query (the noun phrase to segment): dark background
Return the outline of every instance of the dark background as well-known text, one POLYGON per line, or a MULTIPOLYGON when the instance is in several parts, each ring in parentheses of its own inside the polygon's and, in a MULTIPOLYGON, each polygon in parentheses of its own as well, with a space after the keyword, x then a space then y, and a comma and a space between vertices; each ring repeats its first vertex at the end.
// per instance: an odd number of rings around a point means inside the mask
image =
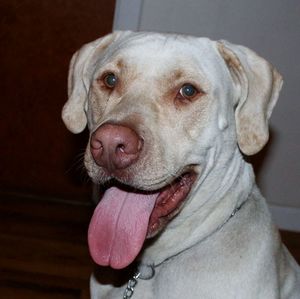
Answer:
POLYGON ((61 110, 67 99, 67 78, 69 62, 74 52, 84 44, 104 35, 112 30, 115 1, 91 0, 0 0, 0 88, 1 92, 0 123, 0 298, 11 299, 89 299, 89 277, 94 267, 88 251, 87 242, 87 230, 93 207, 91 200, 91 187, 83 168, 82 157, 88 136, 86 131, 78 135, 74 135, 66 129, 61 119, 61 110))
POLYGON ((65 127, 61 119, 61 109, 67 98, 67 81, 68 65, 73 53, 84 44, 97 38, 111 31, 114 11, 115 1, 93 0, 86 1, 76 0, 2 0, 0 4, 1 23, 0 36, 0 77, 1 98, 0 121, 0 193, 15 193, 27 196, 43 196, 57 198, 65 198, 75 200, 87 200, 91 189, 83 168, 82 157, 87 139, 87 132, 77 135, 72 135, 65 127))

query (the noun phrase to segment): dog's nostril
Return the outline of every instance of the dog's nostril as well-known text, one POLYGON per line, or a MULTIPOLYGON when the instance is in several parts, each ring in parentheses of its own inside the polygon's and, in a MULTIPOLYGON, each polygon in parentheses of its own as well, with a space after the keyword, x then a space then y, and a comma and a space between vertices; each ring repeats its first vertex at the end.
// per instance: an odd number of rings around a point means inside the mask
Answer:
POLYGON ((92 149, 98 150, 102 148, 103 146, 100 140, 99 140, 92 138, 91 142, 90 143, 92 149))
POLYGON ((117 144, 116 151, 116 152, 121 151, 119 152, 125 153, 125 145, 123 144, 119 144, 118 146, 117 144))

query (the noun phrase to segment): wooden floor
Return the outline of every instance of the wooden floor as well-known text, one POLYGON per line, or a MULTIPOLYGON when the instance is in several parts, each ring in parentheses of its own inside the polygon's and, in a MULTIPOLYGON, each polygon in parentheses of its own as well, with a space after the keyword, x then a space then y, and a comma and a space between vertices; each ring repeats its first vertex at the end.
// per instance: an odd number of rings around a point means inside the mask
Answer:
POLYGON ((2 198, 0 204, 0 298, 11 299, 51 299, 79 299, 89 298, 88 287, 89 276, 93 269, 93 265, 90 259, 87 247, 86 237, 87 226, 92 213, 92 207, 61 202, 54 202, 30 199, 2 198))
MULTIPOLYGON (((88 286, 89 276, 94 267, 89 257, 86 240, 86 231, 92 212, 92 206, 80 204, 72 204, 65 202, 58 202, 2 196, 0 202, 0 298, 11 299, 80 299, 89 299, 89 290, 88 286)), ((283 240, 300 263, 300 234, 283 232, 283 240)))

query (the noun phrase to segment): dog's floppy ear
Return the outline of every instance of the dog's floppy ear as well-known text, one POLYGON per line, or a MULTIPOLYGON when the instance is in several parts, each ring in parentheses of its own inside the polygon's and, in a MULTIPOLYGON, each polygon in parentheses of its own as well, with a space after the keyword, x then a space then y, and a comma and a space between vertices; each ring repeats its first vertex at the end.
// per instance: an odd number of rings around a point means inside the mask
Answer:
POLYGON ((218 50, 225 61, 229 69, 238 90, 238 97, 236 103, 235 117, 238 143, 240 150, 247 155, 251 155, 260 151, 267 142, 269 138, 268 121, 271 115, 273 109, 277 101, 283 81, 281 76, 271 64, 246 47, 234 45, 226 41, 218 41, 218 50))
POLYGON ((85 107, 87 99, 91 77, 91 69, 95 63, 93 57, 96 55, 100 55, 116 38, 123 33, 119 31, 107 35, 85 45, 74 54, 70 63, 68 79, 68 100, 62 110, 62 118, 67 128, 74 133, 79 133, 84 130, 87 123, 87 119, 85 111, 85 107))

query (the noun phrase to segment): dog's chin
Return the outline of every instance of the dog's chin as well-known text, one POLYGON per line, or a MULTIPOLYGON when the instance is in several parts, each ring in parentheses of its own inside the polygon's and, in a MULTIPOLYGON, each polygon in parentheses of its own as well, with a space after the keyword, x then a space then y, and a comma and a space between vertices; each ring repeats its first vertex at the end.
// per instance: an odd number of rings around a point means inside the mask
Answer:
POLYGON ((128 192, 147 194, 157 193, 158 195, 152 212, 149 221, 147 234, 146 238, 151 238, 155 236, 164 229, 167 224, 178 214, 183 207, 195 182, 198 175, 193 166, 187 166, 174 180, 174 176, 167 178, 162 181, 158 181, 154 184, 149 185, 147 184, 144 185, 140 183, 136 184, 132 180, 124 179, 129 177, 124 175, 120 176, 114 175, 105 175, 102 179, 102 183, 108 188, 115 186, 128 192))

